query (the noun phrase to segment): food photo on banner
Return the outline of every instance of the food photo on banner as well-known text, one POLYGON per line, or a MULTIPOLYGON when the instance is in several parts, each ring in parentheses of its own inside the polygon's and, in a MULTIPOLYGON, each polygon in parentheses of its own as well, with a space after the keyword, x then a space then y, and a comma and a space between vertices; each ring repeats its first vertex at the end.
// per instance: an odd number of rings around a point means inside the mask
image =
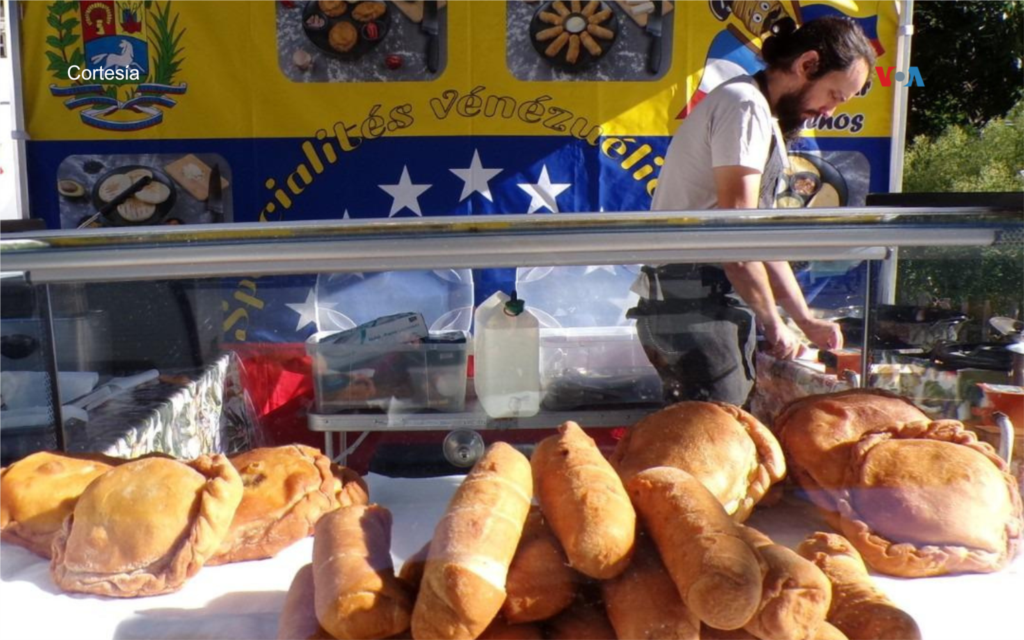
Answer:
POLYGON ((60 165, 57 184, 61 208, 61 228, 90 228, 113 226, 207 224, 231 221, 230 169, 224 160, 215 154, 203 154, 205 158, 190 154, 104 155, 69 156, 60 165))
MULTIPOLYGON (((361 220, 463 215, 532 215, 649 210, 671 134, 708 92, 727 79, 764 68, 758 52, 773 23, 788 18, 799 24, 821 16, 846 15, 857 21, 873 44, 880 67, 895 65, 896 2, 714 1, 706 2, 546 1, 288 2, 125 2, 88 0, 24 3, 21 23, 29 190, 33 204, 52 228, 320 220, 361 220)), ((792 147, 775 206, 793 208, 864 205, 867 193, 888 190, 894 87, 872 82, 833 115, 812 120, 792 147)), ((267 342, 300 343, 316 330, 316 276, 253 277, 232 280, 224 305, 224 343, 267 342)), ((474 270, 476 302, 515 285, 515 269, 474 270)))
POLYGON ((294 82, 372 82, 427 81, 434 79, 444 72, 447 49, 447 1, 347 2, 343 0, 329 0, 322 2, 278 3, 276 12, 278 57, 281 72, 294 82))
POLYGON ((516 79, 523 81, 652 81, 660 79, 668 72, 671 55, 673 24, 671 19, 674 3, 670 1, 648 2, 607 2, 595 0, 569 2, 549 0, 543 2, 507 2, 508 19, 506 30, 507 63, 509 70, 516 79))

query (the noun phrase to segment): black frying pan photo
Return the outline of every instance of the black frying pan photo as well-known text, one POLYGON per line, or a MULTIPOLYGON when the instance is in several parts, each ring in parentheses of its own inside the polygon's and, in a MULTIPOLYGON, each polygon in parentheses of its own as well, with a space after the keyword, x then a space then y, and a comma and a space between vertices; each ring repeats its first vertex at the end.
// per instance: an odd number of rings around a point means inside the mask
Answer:
POLYGON ((163 221, 174 207, 176 200, 176 186, 169 176, 161 170, 151 166, 135 165, 125 165, 111 170, 101 175, 93 185, 91 198, 93 204, 97 211, 107 208, 104 213, 106 223, 115 226, 133 226, 158 224, 163 221), (134 220, 126 218, 119 213, 117 206, 107 207, 109 201, 102 198, 100 192, 103 184, 110 178, 116 175, 129 173, 138 170, 146 170, 152 175, 152 182, 157 182, 169 188, 169 196, 162 202, 154 205, 154 213, 144 219, 134 220))
POLYGON ((317 0, 311 0, 304 6, 302 17, 304 32, 311 42, 320 50, 335 58, 345 61, 354 61, 375 48, 385 39, 391 27, 391 12, 389 3, 367 0, 363 2, 338 2, 322 3, 317 0), (363 4, 372 5, 376 11, 383 11, 374 19, 360 19, 358 8, 363 4))
POLYGON ((783 176, 785 188, 776 199, 777 206, 781 208, 792 208, 846 206, 849 200, 849 191, 846 181, 834 165, 817 155, 800 152, 790 152, 791 172, 783 176))

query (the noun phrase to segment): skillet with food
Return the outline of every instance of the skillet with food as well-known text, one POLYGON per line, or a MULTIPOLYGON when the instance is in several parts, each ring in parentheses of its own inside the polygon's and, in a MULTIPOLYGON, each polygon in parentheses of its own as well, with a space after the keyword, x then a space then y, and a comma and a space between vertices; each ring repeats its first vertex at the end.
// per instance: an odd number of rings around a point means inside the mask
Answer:
POLYGON ((830 163, 819 156, 800 152, 791 152, 789 156, 790 169, 782 175, 783 189, 776 198, 776 207, 781 208, 816 208, 844 206, 848 204, 849 194, 847 183, 839 171, 830 163))
POLYGON ((322 51, 338 59, 349 61, 355 60, 378 46, 384 39, 390 29, 391 15, 388 3, 374 0, 355 1, 335 0, 312 0, 304 6, 302 17, 303 30, 312 43, 322 51))
POLYGON ((161 170, 151 167, 139 165, 125 165, 106 172, 94 183, 92 191, 92 203, 97 210, 101 210, 128 190, 138 181, 148 179, 149 183, 116 206, 108 208, 105 213, 107 223, 118 226, 159 224, 173 208, 176 200, 176 188, 171 179, 161 170))

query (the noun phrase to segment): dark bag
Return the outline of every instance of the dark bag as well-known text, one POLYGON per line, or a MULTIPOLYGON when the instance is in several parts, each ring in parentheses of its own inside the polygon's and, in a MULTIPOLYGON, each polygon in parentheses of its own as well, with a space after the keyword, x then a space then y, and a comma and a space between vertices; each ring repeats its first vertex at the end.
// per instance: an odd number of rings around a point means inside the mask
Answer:
POLYGON ((639 300, 637 307, 627 312, 627 317, 636 319, 638 336, 646 355, 661 377, 664 400, 668 403, 690 400, 715 400, 743 406, 754 384, 753 355, 756 342, 754 317, 750 311, 736 306, 727 298, 705 298, 694 300, 639 300))

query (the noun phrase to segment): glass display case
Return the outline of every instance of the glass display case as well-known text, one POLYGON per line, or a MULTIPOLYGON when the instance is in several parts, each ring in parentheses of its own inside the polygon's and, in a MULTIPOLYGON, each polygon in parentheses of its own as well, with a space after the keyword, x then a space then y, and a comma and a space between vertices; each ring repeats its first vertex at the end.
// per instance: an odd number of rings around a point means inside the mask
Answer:
MULTIPOLYGON (((911 399, 930 420, 956 419, 1005 459, 1019 489, 1024 411, 1022 384, 1024 221, 1020 209, 870 207, 789 211, 587 214, 233 225, 6 234, 0 242, 3 282, 3 462, 6 466, 39 449, 133 458, 156 452, 184 459, 300 442, 322 449, 329 457, 366 475, 371 499, 394 513, 392 555, 398 568, 430 537, 452 494, 489 444, 505 441, 527 456, 561 424, 574 420, 609 456, 632 426, 666 406, 662 377, 650 361, 629 312, 640 296, 645 265, 790 261, 815 315, 839 322, 847 344, 829 352, 807 347, 792 361, 756 353, 756 384, 746 408, 770 430, 786 405, 806 396, 867 387, 911 399), (516 290, 538 319, 539 413, 517 417, 492 417, 482 408, 474 383, 473 310, 495 292, 516 290), (895 266, 896 282, 887 281, 882 263, 895 266)), ((53 587, 44 561, 5 541, 3 595, 17 637, 55 637, 68 630, 68 620, 93 620, 102 637, 271 637, 291 578, 310 559, 311 538, 270 559, 207 568, 181 590, 140 610, 131 600, 81 601, 53 587)), ((1024 566, 1017 558, 996 572, 907 580, 875 574, 878 587, 916 619, 924 638, 1017 637, 1022 627, 1011 603, 1024 586, 1024 566)), ((828 524, 790 481, 779 504, 756 510, 748 521, 789 547, 828 524)))

